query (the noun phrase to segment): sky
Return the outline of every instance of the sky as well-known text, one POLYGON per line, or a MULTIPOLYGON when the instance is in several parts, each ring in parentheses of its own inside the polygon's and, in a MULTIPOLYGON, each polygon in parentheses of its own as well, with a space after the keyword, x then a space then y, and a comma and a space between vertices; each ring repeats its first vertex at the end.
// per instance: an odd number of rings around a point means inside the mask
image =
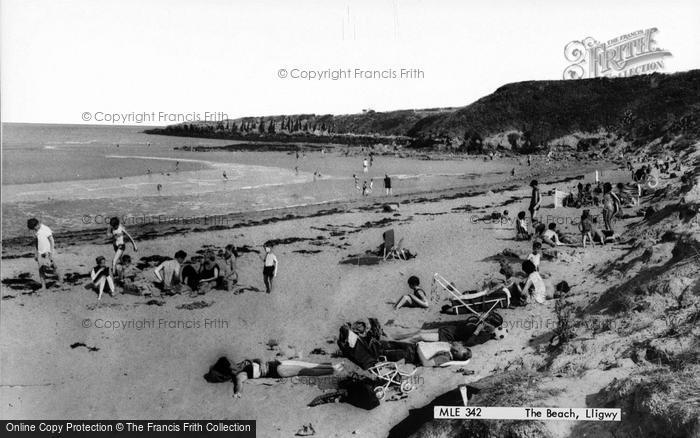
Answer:
POLYGON ((0 0, 0 46, 1 113, 3 122, 68 123, 125 123, 114 119, 132 117, 132 126, 137 114, 156 114, 153 120, 143 120, 141 124, 164 125, 163 119, 191 114, 232 117, 306 113, 348 114, 370 109, 378 111, 467 105, 509 82, 560 79, 567 64, 563 48, 571 41, 590 37, 603 41, 641 29, 657 27, 656 44, 673 55, 664 59, 664 73, 700 68, 700 1, 586 1, 542 0, 538 1, 312 0, 288 1, 158 0, 0 0), (301 78, 306 72, 348 70, 353 74, 338 80, 301 78), (388 78, 358 77, 356 71, 388 71, 388 78), (415 69, 413 78, 400 78, 401 69, 415 69))

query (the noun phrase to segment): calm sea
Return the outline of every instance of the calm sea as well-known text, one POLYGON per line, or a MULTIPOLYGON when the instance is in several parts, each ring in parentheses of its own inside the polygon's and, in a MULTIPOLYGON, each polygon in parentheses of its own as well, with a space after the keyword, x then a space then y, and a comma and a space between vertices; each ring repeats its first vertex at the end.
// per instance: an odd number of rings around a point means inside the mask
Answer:
POLYGON ((379 156, 367 173, 363 173, 361 156, 345 157, 342 153, 305 154, 297 160, 294 153, 278 152, 188 152, 173 149, 182 146, 224 146, 233 141, 149 135, 142 133, 143 127, 29 124, 3 124, 2 173, 2 238, 28 234, 25 223, 29 217, 38 217, 57 232, 106 226, 103 218, 111 216, 142 218, 188 218, 319 203, 361 197, 353 182, 353 173, 362 181, 374 182, 374 196, 382 193, 384 173, 392 174, 395 193, 469 185, 485 178, 496 181, 503 178, 509 165, 504 163, 473 161, 426 161, 379 156))

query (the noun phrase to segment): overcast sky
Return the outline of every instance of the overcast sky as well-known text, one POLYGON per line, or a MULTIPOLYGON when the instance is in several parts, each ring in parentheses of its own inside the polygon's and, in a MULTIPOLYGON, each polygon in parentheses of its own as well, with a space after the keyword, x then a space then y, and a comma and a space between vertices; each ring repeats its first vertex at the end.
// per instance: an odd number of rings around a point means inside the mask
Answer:
POLYGON ((19 122, 82 123, 82 112, 165 113, 223 112, 231 117, 300 113, 355 113, 367 108, 385 110, 466 105, 507 83, 527 80, 560 79, 567 63, 562 50, 569 41, 590 36, 601 41, 640 29, 657 27, 656 44, 674 55, 665 59, 665 72, 683 71, 700 67, 700 3, 696 0, 672 1, 667 0, 607 1, 475 1, 379 0, 357 1, 309 0, 296 1, 152 0, 1 0, 1 39, 2 121, 19 122), (422 78, 315 80, 291 79, 292 70, 363 69, 369 70, 412 68, 423 70, 422 78), (287 69, 288 77, 279 78, 279 69, 287 69))

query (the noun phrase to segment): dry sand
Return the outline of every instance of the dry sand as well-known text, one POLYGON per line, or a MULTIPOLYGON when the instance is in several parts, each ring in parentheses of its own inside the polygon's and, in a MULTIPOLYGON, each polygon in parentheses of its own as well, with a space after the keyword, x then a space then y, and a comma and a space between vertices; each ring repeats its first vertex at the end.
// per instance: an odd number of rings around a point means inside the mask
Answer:
MULTIPOLYGON (((486 279, 500 277, 493 256, 508 248, 526 257, 532 244, 513 240, 513 224, 478 222, 473 218, 507 209, 512 217, 527 208, 529 189, 524 185, 517 189, 467 198, 402 203, 398 212, 384 213, 381 208, 351 208, 343 213, 296 219, 236 229, 167 236, 141 243, 135 257, 173 254, 178 248, 192 253, 208 244, 223 248, 227 242, 256 249, 267 239, 310 238, 274 248, 281 265, 273 294, 248 290, 235 294, 217 290, 196 298, 184 296, 165 297, 163 306, 147 305, 148 298, 125 295, 104 298, 98 306, 95 295, 80 285, 52 288, 38 296, 3 286, 0 335, 0 416, 9 419, 85 418, 90 419, 257 419, 259 436, 292 436, 303 424, 312 423, 318 436, 383 436, 412 409, 420 407, 460 383, 475 381, 520 360, 538 362, 538 345, 547 341, 553 322, 553 302, 501 311, 511 335, 503 341, 492 341, 472 349, 473 358, 466 369, 475 373, 466 377, 456 370, 420 368, 418 389, 401 401, 386 402, 369 412, 344 404, 330 404, 312 408, 305 406, 324 391, 313 385, 265 379, 247 383, 243 399, 232 399, 232 384, 209 384, 201 377, 220 355, 231 359, 300 357, 312 361, 343 361, 347 373, 357 368, 346 359, 332 357, 339 325, 344 322, 374 316, 390 329, 419 329, 424 322, 455 319, 438 314, 446 296, 428 310, 406 309, 393 311, 391 304, 407 291, 406 280, 411 275, 419 276, 426 291, 430 290, 432 274, 438 271, 464 289, 477 289, 486 279), (405 237, 405 246, 419 254, 411 261, 390 261, 373 266, 339 265, 340 259, 377 247, 384 229, 395 228, 397 238, 405 237), (117 329, 93 327, 114 321, 153 322, 153 327, 117 329), (211 306, 188 311, 177 307, 195 301, 206 301, 211 306), (190 328, 158 327, 162 324, 190 324, 190 328), (385 220, 384 226, 361 227, 365 223, 385 220), (76 342, 96 349, 70 348, 76 342), (320 347, 326 354, 309 354, 320 347), (466 203, 476 209, 465 213, 466 203), (278 347, 267 347, 270 340, 278 347)), ((586 275, 588 266, 621 255, 625 249, 623 248, 566 249, 568 262, 542 262, 551 283, 566 279, 578 294, 595 294, 605 289, 605 283, 586 275)), ((111 248, 103 244, 87 243, 59 249, 57 260, 65 272, 88 272, 96 255, 111 254, 111 248)), ((567 380, 572 389, 560 402, 567 407, 586 407, 586 395, 596 391, 614 377, 615 373, 567 380)), ((256 252, 246 252, 238 259, 240 287, 263 289, 260 260, 256 252)), ((574 221, 581 214, 573 209, 551 209, 551 198, 545 197, 543 214, 563 218, 560 227, 576 235, 574 221)), ((4 259, 2 278, 14 278, 25 271, 35 275, 35 262, 28 258, 4 259)), ((554 426, 560 436, 567 434, 569 425, 554 426)), ((555 186, 544 184, 543 193, 555 186)))

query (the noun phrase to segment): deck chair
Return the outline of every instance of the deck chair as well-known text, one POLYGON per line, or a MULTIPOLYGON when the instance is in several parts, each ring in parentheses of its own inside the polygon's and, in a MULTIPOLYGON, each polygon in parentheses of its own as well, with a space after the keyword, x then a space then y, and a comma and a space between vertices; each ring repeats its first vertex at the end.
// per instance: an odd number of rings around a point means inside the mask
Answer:
POLYGON ((460 293, 452 284, 439 274, 435 273, 433 277, 433 283, 435 288, 440 287, 449 293, 458 304, 454 307, 459 315, 461 310, 472 315, 469 319, 479 327, 488 319, 490 323, 493 319, 500 325, 503 319, 493 311, 497 308, 507 308, 510 304, 510 291, 505 287, 498 291, 487 290, 471 293, 460 293))

